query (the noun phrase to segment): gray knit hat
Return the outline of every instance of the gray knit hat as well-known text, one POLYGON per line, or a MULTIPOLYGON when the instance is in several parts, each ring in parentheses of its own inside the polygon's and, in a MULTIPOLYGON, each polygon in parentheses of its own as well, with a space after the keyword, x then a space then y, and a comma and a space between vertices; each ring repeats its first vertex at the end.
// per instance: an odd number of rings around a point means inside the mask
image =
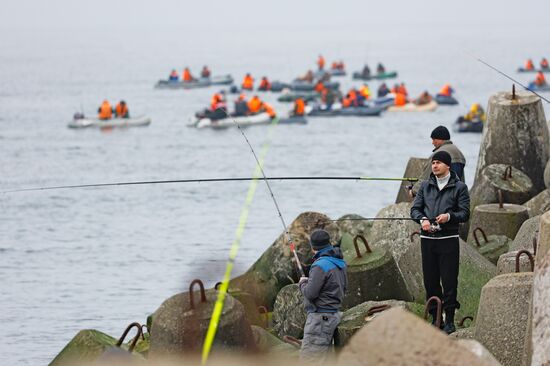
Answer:
POLYGON ((313 250, 319 251, 320 250, 331 245, 330 240, 330 236, 328 232, 324 230, 320 229, 313 231, 310 236, 310 244, 313 250))

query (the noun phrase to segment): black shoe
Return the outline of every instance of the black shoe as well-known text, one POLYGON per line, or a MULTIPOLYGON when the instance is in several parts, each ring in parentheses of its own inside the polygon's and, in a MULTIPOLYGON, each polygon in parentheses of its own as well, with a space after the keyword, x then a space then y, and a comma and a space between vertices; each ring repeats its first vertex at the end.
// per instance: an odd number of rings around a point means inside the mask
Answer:
POLYGON ((448 334, 448 335, 454 333, 456 330, 456 326, 455 328, 454 322, 445 322, 442 328, 443 331, 448 334))
POLYGON ((454 323, 455 309, 450 309, 445 311, 445 321, 443 325, 442 329, 445 333, 450 334, 456 331, 456 328, 454 323))

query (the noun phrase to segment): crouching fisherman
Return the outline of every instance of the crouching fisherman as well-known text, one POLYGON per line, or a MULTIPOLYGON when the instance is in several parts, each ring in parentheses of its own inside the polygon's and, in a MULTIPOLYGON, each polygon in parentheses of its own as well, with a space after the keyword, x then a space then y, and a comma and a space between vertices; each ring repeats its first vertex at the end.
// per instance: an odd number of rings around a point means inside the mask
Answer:
POLYGON ((347 286, 346 265, 341 250, 331 245, 329 233, 324 230, 314 230, 310 237, 310 244, 314 253, 314 261, 309 272, 309 277, 301 277, 299 284, 300 289, 305 299, 305 307, 308 314, 304 330, 304 335, 300 352, 301 359, 307 361, 324 362, 330 350, 334 333, 341 320, 342 314, 339 312, 347 286))

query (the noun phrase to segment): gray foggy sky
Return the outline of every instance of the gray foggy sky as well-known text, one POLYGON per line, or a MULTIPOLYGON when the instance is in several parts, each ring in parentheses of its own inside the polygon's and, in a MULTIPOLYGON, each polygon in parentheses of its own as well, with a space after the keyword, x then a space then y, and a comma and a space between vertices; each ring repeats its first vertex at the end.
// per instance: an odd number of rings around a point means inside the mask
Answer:
POLYGON ((506 25, 532 27, 537 32, 537 24, 546 24, 550 16, 550 0, 499 1, 495 0, 424 0, 382 0, 378 1, 342 0, 337 1, 289 0, 254 1, 250 0, 210 1, 160 0, 153 1, 135 0, 95 0, 91 1, 75 0, 1 0, 2 10, 0 14, 0 27, 5 31, 11 29, 79 29, 140 27, 169 28, 178 27, 241 28, 250 26, 287 27, 348 26, 368 32, 370 26, 387 26, 390 32, 392 24, 438 24, 458 27, 469 24, 506 25))

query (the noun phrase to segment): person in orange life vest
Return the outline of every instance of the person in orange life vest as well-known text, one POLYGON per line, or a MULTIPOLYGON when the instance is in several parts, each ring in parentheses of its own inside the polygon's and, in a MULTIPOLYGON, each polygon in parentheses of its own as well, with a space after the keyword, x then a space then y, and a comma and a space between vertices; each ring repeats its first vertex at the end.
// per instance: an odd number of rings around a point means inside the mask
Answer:
POLYGON ((344 70, 345 66, 343 62, 344 61, 340 61, 337 63, 337 67, 335 67, 339 70, 344 70))
POLYGON ((315 92, 319 93, 323 92, 322 91, 325 87, 322 81, 318 81, 315 86, 314 89, 315 92))
POLYGON ((359 91, 360 95, 366 100, 368 100, 370 97, 370 90, 367 84, 363 84, 359 91))
POLYGON ((319 55, 317 62, 317 63, 319 70, 323 70, 325 65, 325 60, 323 56, 321 55, 319 55))
POLYGON ((258 96, 256 95, 254 95, 248 102, 248 114, 256 114, 260 112, 262 106, 262 102, 258 96))
POLYGON ((454 90, 449 84, 445 84, 441 89, 438 94, 439 95, 449 97, 451 97, 454 92, 454 90))
POLYGON ((125 101, 123 100, 122 100, 116 105, 115 110, 115 114, 117 118, 129 118, 129 110, 125 101))
POLYGON ((400 93, 398 93, 395 95, 395 99, 394 102, 395 106, 403 106, 407 103, 407 99, 405 95, 400 93))
POLYGON ((399 92, 399 84, 393 84, 395 85, 391 88, 390 92, 394 94, 398 94, 399 92))
POLYGON ((262 105, 261 110, 265 111, 271 118, 275 118, 276 117, 276 113, 274 109, 270 104, 266 102, 262 102, 262 105))
POLYGON ((258 90, 265 91, 267 91, 271 89, 271 84, 268 80, 266 76, 265 76, 263 77, 262 78, 260 84, 258 88, 258 90))
POLYGON ((253 90, 254 80, 250 74, 251 73, 247 73, 244 78, 242 84, 242 89, 247 90, 253 90))
POLYGON ((540 63, 541 70, 542 69, 548 69, 549 67, 549 63, 547 59, 545 58, 543 58, 540 63))
POLYGON ((296 99, 294 103, 293 115, 296 116, 303 116, 305 112, 305 102, 303 98, 300 97, 296 99))
POLYGON ((424 105, 429 103, 433 100, 432 96, 427 92, 429 91, 424 91, 417 99, 413 100, 413 103, 420 106, 420 105, 424 105))
POLYGON ((538 86, 543 86, 547 84, 544 74, 542 71, 538 71, 536 76, 535 83, 538 86))
POLYGON ((219 104, 224 102, 224 98, 222 94, 220 93, 216 93, 212 96, 211 100, 210 105, 211 110, 214 111, 218 108, 219 104))
POLYGON ((349 94, 345 97, 343 98, 341 103, 343 108, 348 108, 350 107, 352 103, 350 97, 349 99, 349 94))
POLYGON ((169 76, 169 81, 177 81, 179 80, 179 76, 176 70, 174 68, 169 76))
POLYGON ((333 63, 332 61, 331 68, 331 69, 335 70, 338 69, 338 64, 335 60, 333 63))
POLYGON ((533 59, 528 59, 525 63, 525 70, 533 70, 535 69, 534 64, 532 60, 533 59))
POLYGON ((355 89, 350 89, 347 96, 349 100, 354 107, 357 107, 359 104, 357 93, 355 89))
POLYGON ((204 66, 203 67, 201 71, 201 78, 209 78, 211 74, 211 73, 208 67, 206 65, 204 66))
POLYGON ((182 80, 185 82, 190 82, 195 81, 195 79, 192 75, 189 68, 187 67, 186 67, 183 72, 182 80))
POLYGON ((98 109, 98 118, 104 120, 111 119, 112 117, 113 110, 110 104, 107 100, 104 100, 102 104, 98 109))
POLYGON ((408 96, 408 93, 404 83, 401 83, 398 88, 398 93, 403 94, 406 96, 408 96))

